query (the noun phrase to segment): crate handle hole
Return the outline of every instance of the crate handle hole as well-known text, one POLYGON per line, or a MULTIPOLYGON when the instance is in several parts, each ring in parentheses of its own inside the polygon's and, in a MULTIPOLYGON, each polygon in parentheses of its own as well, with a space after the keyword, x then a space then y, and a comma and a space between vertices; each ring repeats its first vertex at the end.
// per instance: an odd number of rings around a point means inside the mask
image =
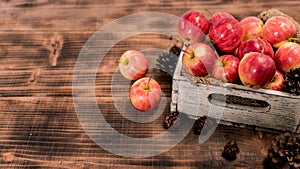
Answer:
POLYGON ((227 95, 216 93, 210 93, 207 98, 210 103, 214 105, 221 106, 223 106, 227 108, 237 109, 254 111, 256 110, 260 112, 264 111, 265 112, 270 111, 271 107, 271 106, 268 102, 261 100, 251 98, 247 98, 239 96, 233 95, 227 95))

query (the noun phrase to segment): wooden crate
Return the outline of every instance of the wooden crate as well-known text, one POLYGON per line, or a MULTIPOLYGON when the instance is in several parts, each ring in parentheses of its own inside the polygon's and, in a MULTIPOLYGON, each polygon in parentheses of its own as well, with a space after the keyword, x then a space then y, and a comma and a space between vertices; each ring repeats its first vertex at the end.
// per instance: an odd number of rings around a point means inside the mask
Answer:
POLYGON ((173 78, 172 95, 171 111, 176 111, 187 114, 190 118, 196 118, 204 116, 220 119, 221 124, 233 125, 241 127, 252 128, 259 130, 276 131, 288 131, 300 133, 299 124, 300 101, 300 97, 285 92, 262 89, 252 89, 242 85, 227 83, 208 83, 202 82, 193 83, 193 77, 182 70, 182 53, 180 54, 173 78))

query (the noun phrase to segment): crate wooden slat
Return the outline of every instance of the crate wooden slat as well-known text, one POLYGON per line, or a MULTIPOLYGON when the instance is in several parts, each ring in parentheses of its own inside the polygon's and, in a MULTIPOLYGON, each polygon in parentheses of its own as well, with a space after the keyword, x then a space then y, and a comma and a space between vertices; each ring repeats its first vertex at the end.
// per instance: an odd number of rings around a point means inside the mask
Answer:
POLYGON ((300 133, 298 128, 299 124, 300 97, 283 92, 264 89, 252 89, 242 85, 227 83, 211 83, 209 84, 196 82, 196 84, 192 82, 192 76, 182 70, 182 54, 181 52, 176 68, 173 79, 172 99, 171 108, 172 111, 177 111, 188 115, 193 118, 196 118, 202 116, 206 116, 219 119, 221 124, 242 124, 239 125, 261 130, 282 131, 288 131, 300 133), (249 105, 234 103, 229 103, 225 101, 228 97, 231 97, 240 100, 247 100, 251 99, 251 102, 258 103, 257 105, 249 105))

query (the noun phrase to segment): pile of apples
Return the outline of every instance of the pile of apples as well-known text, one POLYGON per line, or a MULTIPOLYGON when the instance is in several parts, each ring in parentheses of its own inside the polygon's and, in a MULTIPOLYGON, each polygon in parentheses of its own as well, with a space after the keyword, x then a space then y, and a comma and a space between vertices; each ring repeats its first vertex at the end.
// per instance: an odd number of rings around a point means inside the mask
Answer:
POLYGON ((162 92, 161 88, 158 82, 151 77, 145 77, 148 70, 148 61, 146 56, 142 52, 135 50, 129 50, 124 52, 119 59, 119 68, 120 72, 124 78, 134 82, 130 88, 129 97, 130 95, 130 100, 133 106, 138 110, 142 112, 150 111, 157 107, 160 102, 161 98, 162 92))
POLYGON ((294 42, 296 35, 296 27, 288 18, 281 16, 275 16, 268 19, 265 23, 257 17, 253 16, 246 17, 239 21, 231 14, 224 12, 213 13, 209 19, 200 11, 188 11, 182 15, 178 23, 178 32, 187 47, 183 50, 182 61, 183 69, 190 74, 197 76, 206 77, 206 76, 221 80, 224 82, 241 84, 253 88, 263 88, 275 90, 282 90, 284 87, 284 74, 292 69, 300 67, 300 45, 294 42))

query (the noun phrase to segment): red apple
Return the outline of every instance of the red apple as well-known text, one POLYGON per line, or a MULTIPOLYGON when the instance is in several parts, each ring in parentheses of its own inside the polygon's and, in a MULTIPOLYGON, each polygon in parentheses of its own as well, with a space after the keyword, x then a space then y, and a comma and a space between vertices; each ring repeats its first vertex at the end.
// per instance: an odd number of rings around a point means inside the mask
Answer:
POLYGON ((266 89, 276 90, 281 91, 284 87, 284 75, 278 70, 276 70, 276 72, 273 78, 270 83, 266 86, 266 89))
POLYGON ((209 21, 209 25, 211 25, 216 21, 223 18, 231 18, 235 19, 234 16, 233 16, 230 14, 226 12, 218 12, 214 13, 210 18, 209 21))
POLYGON ((275 47, 276 48, 280 47, 282 44, 286 43, 288 39, 295 36, 296 34, 296 28, 294 24, 287 18, 282 16, 275 16, 268 19, 262 29, 262 38, 265 39, 271 43, 271 45, 275 47))
POLYGON ((262 20, 257 17, 251 16, 245 18, 240 21, 240 24, 243 29, 243 41, 246 41, 250 39, 256 39, 260 37, 261 36, 261 32, 263 25, 264 25, 262 20))
POLYGON ((278 48, 275 54, 274 60, 278 69, 279 69, 286 73, 287 72, 291 70, 289 69, 292 69, 300 67, 300 45, 296 43, 292 42, 289 42, 284 44, 278 48))
POLYGON ((212 72, 213 67, 215 59, 216 59, 216 54, 214 50, 208 45, 204 43, 196 43, 187 47, 182 56, 182 59, 183 69, 187 72, 193 75, 198 76, 205 76, 212 72))
POLYGON ((241 44, 242 40, 243 32, 242 28, 237 20, 232 18, 224 18, 218 20, 212 24, 209 30, 209 35, 210 39, 217 47, 221 52, 229 53, 232 52, 241 44))
POLYGON ((243 42, 237 49, 237 53, 236 53, 239 58, 242 59, 245 54, 251 52, 262 52, 267 55, 273 58, 274 56, 274 51, 272 45, 267 41, 263 39, 250 39, 250 40, 243 42))
POLYGON ((162 93, 161 88, 158 82, 151 78, 145 77, 142 78, 134 82, 130 89, 130 99, 133 106, 138 110, 143 112, 151 110, 157 107, 160 102, 162 93))
POLYGON ((207 19, 204 14, 203 14, 199 11, 188 11, 182 15, 178 22, 178 33, 185 43, 190 44, 200 42, 204 39, 205 35, 207 32, 209 27, 209 23, 207 19))
POLYGON ((276 71, 276 67, 275 63, 271 57, 267 55, 257 52, 252 52, 245 54, 245 55, 240 62, 238 70, 239 76, 242 83, 246 86, 253 88, 260 88, 264 87, 272 80, 274 76, 276 71))
POLYGON ((148 61, 145 55, 139 51, 133 50, 129 50, 125 52, 124 52, 120 58, 119 61, 119 68, 122 75, 129 80, 136 80, 142 77, 147 73, 148 67, 148 61))
POLYGON ((240 60, 240 59, 233 55, 223 55, 217 59, 215 63, 213 72, 212 74, 214 78, 221 80, 225 82, 232 83, 236 83, 238 80, 238 68, 240 60))

